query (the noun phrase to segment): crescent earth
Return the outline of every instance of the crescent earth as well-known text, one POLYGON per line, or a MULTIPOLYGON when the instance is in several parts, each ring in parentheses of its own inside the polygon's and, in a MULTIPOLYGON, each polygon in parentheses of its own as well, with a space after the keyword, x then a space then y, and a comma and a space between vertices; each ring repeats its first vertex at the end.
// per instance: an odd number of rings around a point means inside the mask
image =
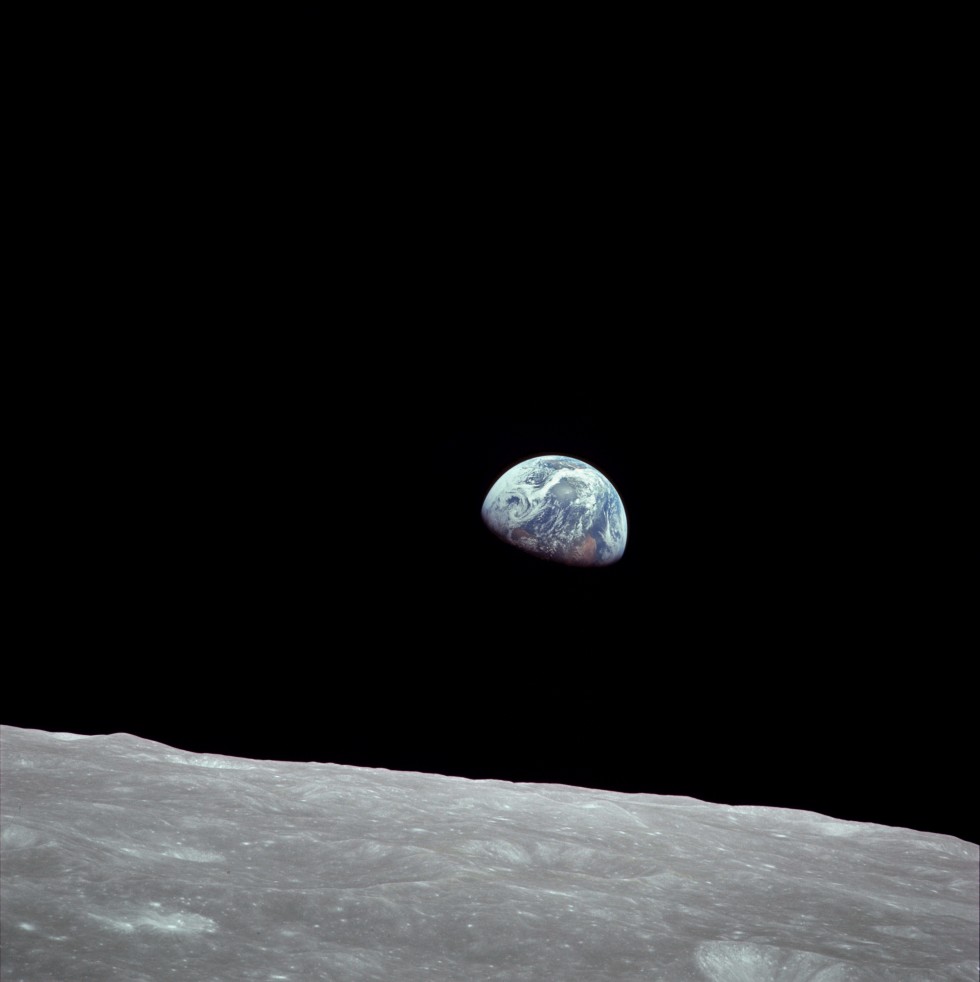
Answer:
POLYGON ((539 558, 574 566, 606 566, 618 561, 624 553, 627 537, 627 522, 622 500, 612 483, 596 468, 576 458, 557 455, 530 458, 507 470, 492 486, 483 504, 482 517, 488 528, 501 539, 539 558))

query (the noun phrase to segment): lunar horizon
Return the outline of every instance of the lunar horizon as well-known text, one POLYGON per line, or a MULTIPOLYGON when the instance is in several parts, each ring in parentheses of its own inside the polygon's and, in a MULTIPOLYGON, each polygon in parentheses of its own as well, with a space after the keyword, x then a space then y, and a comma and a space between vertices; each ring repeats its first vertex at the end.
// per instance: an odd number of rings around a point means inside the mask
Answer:
POLYGON ((319 763, 295 763, 192 753, 123 733, 92 737, 0 726, 2 833, 2 979, 153 982, 172 975, 182 979, 443 982, 559 978, 564 981, 658 979, 668 982, 965 982, 977 979, 978 846, 953 837, 840 820, 791 809, 713 804, 690 798, 459 778, 319 763))

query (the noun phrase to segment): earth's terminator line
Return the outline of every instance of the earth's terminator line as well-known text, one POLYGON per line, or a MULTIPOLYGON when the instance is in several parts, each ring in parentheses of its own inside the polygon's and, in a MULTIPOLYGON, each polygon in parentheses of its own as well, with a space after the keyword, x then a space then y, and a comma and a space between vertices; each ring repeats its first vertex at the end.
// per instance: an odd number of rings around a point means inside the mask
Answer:
POLYGON ((619 560, 624 553, 627 536, 627 522, 622 500, 611 482, 593 466, 575 458, 557 455, 545 455, 525 460, 506 471, 492 486, 483 504, 482 512, 484 523, 501 539, 537 557, 573 566, 607 566, 619 560))

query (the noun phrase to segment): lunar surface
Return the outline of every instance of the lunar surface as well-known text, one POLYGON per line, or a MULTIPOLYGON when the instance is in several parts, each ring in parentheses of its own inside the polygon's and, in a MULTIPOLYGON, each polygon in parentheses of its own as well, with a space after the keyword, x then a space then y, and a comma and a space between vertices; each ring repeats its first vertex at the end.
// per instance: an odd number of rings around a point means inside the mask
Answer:
POLYGON ((494 483, 483 504, 482 517, 488 528, 505 541, 538 557, 573 566, 606 566, 622 558, 627 538, 627 522, 622 500, 611 482, 591 465, 571 457, 550 455, 532 458, 510 468, 494 483))
POLYGON ((262 761, 186 752, 126 734, 93 737, 2 727, 2 809, 2 979, 6 982, 217 982, 482 982, 596 982, 651 979, 673 982, 949 982, 978 979, 978 847, 954 837, 838 820, 810 812, 708 803, 689 798, 605 792, 551 785, 523 785, 317 763, 262 761))

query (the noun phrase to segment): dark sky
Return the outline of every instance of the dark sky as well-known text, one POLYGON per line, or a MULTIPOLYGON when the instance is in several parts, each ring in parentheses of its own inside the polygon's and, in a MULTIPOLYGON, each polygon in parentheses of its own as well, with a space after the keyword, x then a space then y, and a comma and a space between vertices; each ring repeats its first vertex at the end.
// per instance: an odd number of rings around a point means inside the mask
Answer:
POLYGON ((389 87, 369 112, 350 102, 356 135, 325 141, 298 96, 305 84, 271 100, 265 138, 250 100, 236 140, 195 88, 169 154, 148 154, 130 176, 104 164, 113 151, 71 156, 77 180, 44 181, 42 287, 47 320, 66 327, 25 337, 10 428, 16 553, 9 599, 18 646, 5 654, 0 712, 5 723, 86 733, 124 730, 198 751, 379 765, 793 806, 975 838, 965 808, 975 712, 958 629, 974 575, 937 438, 954 420, 928 416, 951 354, 926 367, 920 334, 890 328, 912 312, 928 323, 936 292, 910 268, 909 232, 881 165, 856 176, 854 144, 865 120, 842 130, 838 116, 817 154, 808 113, 745 114, 762 100, 731 87, 745 66, 712 79, 662 62, 656 109, 630 102, 617 65, 609 95, 539 101, 522 84, 496 130, 469 102, 422 125, 418 108, 457 90, 437 80, 438 98, 405 96, 402 138, 386 120, 402 87, 389 87), (594 462, 622 492, 630 524, 625 559, 609 570, 566 570, 511 551, 482 528, 479 505, 496 476, 525 456, 555 451, 594 462))
POLYGON ((22 726, 90 733, 126 731, 187 749, 254 757, 326 761, 779 805, 975 838, 966 807, 970 702, 949 636, 950 608, 958 602, 910 478, 906 422, 868 398, 864 375, 772 369, 752 351, 654 346, 656 370, 621 348, 593 353, 589 372, 559 360, 536 367, 516 356, 488 355, 482 373, 434 348, 425 368, 346 371, 290 353, 273 365, 257 356, 233 366, 224 354, 175 372, 152 371, 81 392, 69 413, 63 404, 36 412, 39 440, 29 516, 35 545, 24 564, 17 595, 30 627, 30 653, 5 674, 2 721, 22 726), (501 544, 482 525, 479 506, 496 477, 521 458, 555 451, 591 461, 611 479, 625 501, 630 535, 624 560, 607 569, 579 570, 543 563, 501 544), (627 378, 616 365, 641 362, 627 378))

